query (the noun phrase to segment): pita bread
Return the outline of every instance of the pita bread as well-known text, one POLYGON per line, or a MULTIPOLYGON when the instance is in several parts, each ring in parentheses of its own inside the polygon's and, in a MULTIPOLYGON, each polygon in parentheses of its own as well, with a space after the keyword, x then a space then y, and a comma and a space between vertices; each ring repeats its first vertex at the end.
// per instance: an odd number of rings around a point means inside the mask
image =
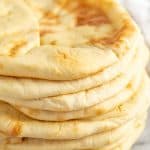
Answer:
POLYGON ((112 129, 117 128, 121 126, 127 122, 133 119, 138 115, 143 114, 148 108, 150 103, 149 96, 149 91, 150 87, 149 80, 146 78, 141 86, 141 90, 139 90, 133 99, 132 99, 117 107, 117 109, 112 110, 112 111, 105 114, 99 115, 97 117, 93 118, 89 118, 81 120, 76 120, 61 122, 42 122, 35 120, 33 120, 16 111, 9 105, 5 104, 1 102, 0 108, 1 106, 0 125, 0 131, 11 136, 26 137, 38 138, 49 139, 76 139, 91 135, 95 133, 99 133, 108 131, 112 129), (143 110, 143 112, 141 111, 138 110, 143 110), (84 127, 86 126, 87 128, 84 127))
MULTIPOLYGON (((100 72, 96 73, 96 74, 83 79, 68 81, 56 81, 40 80, 32 79, 18 78, 4 77, 0 76, 0 82, 2 86, 0 88, 0 95, 1 95, 7 99, 8 95, 14 95, 14 98, 23 99, 28 99, 39 98, 43 97, 54 96, 71 93, 77 92, 91 88, 95 87, 111 80, 118 76, 121 72, 125 72, 127 70, 130 63, 134 57, 135 53, 135 47, 134 49, 127 53, 125 57, 119 62, 114 64, 105 69, 100 72), (22 89, 24 89, 24 94, 22 94, 22 89), (39 89, 40 92, 37 92, 37 89, 39 89), (12 86, 13 84, 13 88, 9 88, 12 86), (7 94, 5 94, 6 92, 7 90, 7 94)), ((143 49, 143 47, 140 48, 143 49)), ((145 52, 146 53, 150 51, 145 52)))
MULTIPOLYGON (((122 127, 123 125, 127 123, 125 119, 117 117, 119 118, 110 119, 110 118, 103 121, 88 119, 90 120, 76 121, 55 123, 47 122, 46 123, 42 122, 35 121, 28 118, 23 118, 20 114, 21 119, 16 120, 16 118, 14 117, 10 118, 8 114, 5 118, 1 116, 1 131, 7 135, 9 136, 18 137, 26 137, 39 139, 40 138, 45 139, 56 140, 62 140, 79 139, 84 137, 93 135, 93 134, 97 133, 100 135, 104 132, 105 132, 122 127), (85 124, 88 128, 85 129, 85 124), (2 126, 2 122, 3 120, 3 124, 2 126), (5 125, 4 123, 5 120, 5 125), (72 133, 67 133, 70 132, 72 133)), ((127 120, 129 121, 132 119, 130 118, 127 120)), ((1 105, 6 108, 5 105, 1 105)))
MULTIPOLYGON (((139 79, 136 77, 132 80, 138 80, 138 82, 136 85, 136 87, 135 89, 133 84, 136 82, 132 81, 130 84, 130 89, 128 86, 116 95, 97 104, 93 106, 81 109, 81 110, 65 112, 58 112, 50 111, 46 111, 42 109, 33 109, 24 105, 20 105, 16 106, 17 104, 16 102, 14 106, 15 107, 19 110, 24 113, 28 116, 32 118, 40 120, 55 121, 61 121, 73 119, 81 119, 89 117, 94 117, 92 116, 100 115, 107 112, 111 110, 117 106, 120 105, 126 101, 128 101, 137 91, 140 85, 141 81, 141 76, 139 73, 140 77, 139 79)), ((28 105, 33 105, 33 103, 31 104, 28 105)), ((8 103, 12 104, 11 102, 8 103)))
MULTIPOLYGON (((99 149, 102 150, 112 150, 113 148, 120 150, 128 150, 139 136, 143 130, 144 126, 145 126, 144 122, 140 121, 142 122, 138 122, 136 128, 134 128, 134 130, 127 135, 122 137, 121 139, 116 142, 112 144, 107 145, 102 148, 99 149)), ((6 150, 10 150, 9 149, 13 150, 13 149, 17 150, 17 148, 22 147, 21 149, 27 148, 26 147, 25 145, 25 147, 19 144, 20 143, 22 143, 21 138, 20 139, 18 138, 14 139, 16 138, 5 138, 4 140, 3 138, 3 142, 6 144, 0 146, 0 148, 3 147, 5 147, 6 150)), ((29 150, 31 149, 32 150, 39 148, 41 149, 39 150, 43 150, 42 149, 44 145, 40 146, 41 147, 36 147, 36 145, 35 145, 31 147, 31 145, 28 145, 29 150)), ((95 150, 100 150, 98 149, 92 149, 95 150)), ((45 148, 44 150, 46 150, 45 148)))
MULTIPOLYGON (((116 130, 108 131, 108 133, 96 134, 92 136, 86 137, 82 139, 78 140, 69 140, 63 141, 65 140, 55 141, 38 139, 32 139, 28 138, 24 139, 21 143, 11 144, 5 144, 0 147, 13 148, 11 149, 16 148, 16 149, 17 150, 17 148, 27 148, 27 147, 32 150, 40 148, 40 150, 45 148, 46 150, 48 146, 48 148, 54 150, 64 150, 81 149, 85 148, 90 149, 96 149, 100 147, 104 148, 105 149, 108 145, 108 147, 112 147, 110 146, 115 143, 124 137, 129 136, 130 133, 134 133, 134 131, 139 131, 142 127, 145 117, 143 116, 140 118, 138 118, 129 122, 116 130), (38 141, 40 140, 40 142, 38 141), (108 144, 109 142, 109 146, 108 144)), ((139 132, 137 132, 136 135, 139 136, 139 132)))
MULTIPOLYGON (((25 81, 20 79, 16 79, 12 80, 12 78, 9 78, 1 77, 0 84, 1 82, 0 93, 0 99, 9 103, 11 103, 14 105, 18 105, 32 108, 33 109, 53 110, 57 111, 64 111, 65 109, 73 110, 84 108, 84 107, 83 103, 81 107, 81 101, 79 98, 80 102, 78 103, 77 104, 77 100, 71 102, 71 99, 70 101, 69 97, 67 101, 63 100, 68 96, 61 96, 62 97, 60 100, 60 96, 57 97, 52 97, 40 99, 32 100, 30 98, 30 101, 18 98, 15 98, 18 93, 20 93, 19 96, 21 93, 21 97, 25 97, 30 95, 35 92, 36 96, 39 92, 41 95, 41 87, 39 90, 39 88, 37 89, 35 82, 26 80, 25 81), (74 104, 76 104, 76 107, 73 107, 74 104), (64 103, 65 103, 65 105, 61 105, 64 103), (69 108, 64 108, 67 106, 69 108), (58 102, 59 99, 60 105, 58 102), (33 88, 34 90, 34 91, 32 90, 33 88), (13 89, 12 87, 13 84, 13 89), (50 108, 53 107, 55 108, 50 108), (21 86, 20 84, 21 82, 21 86)), ((142 59, 143 65, 144 63, 146 64, 149 54, 146 48, 143 52, 140 48, 137 55, 140 55, 140 56, 142 59)), ((119 82, 116 84, 115 85, 115 81, 112 81, 109 83, 108 82, 105 86, 105 82, 102 86, 99 87, 102 87, 102 90, 106 90, 104 89, 107 88, 107 84, 110 89, 110 84, 112 82, 114 82, 114 86, 116 87, 118 83, 120 84, 122 82, 119 82)), ((41 86, 46 91, 51 91, 52 89, 52 85, 51 88, 49 86, 45 85, 47 86, 41 86)), ((139 56, 135 59, 137 59, 137 61, 141 60, 139 57, 139 56)), ((43 81, 39 82, 42 85, 43 81)), ((131 64, 135 63, 134 62, 133 60, 131 64)), ((71 94, 74 95, 79 94, 77 93, 75 94, 71 94)), ((137 63, 135 68, 137 68, 137 63)), ((44 80, 44 84, 46 83, 44 80)), ((136 84, 137 84, 136 82, 135 86, 136 88, 136 84)), ((70 86, 72 85, 74 84, 70 84, 70 86)), ((98 80, 93 79, 96 81, 98 80)), ((55 90, 55 85, 54 88, 55 90)), ((59 87, 58 85, 58 87, 57 90, 59 87)), ((82 93, 84 92, 79 92, 82 93)))
MULTIPOLYGON (((13 98, 22 99, 36 99, 46 97, 66 94, 70 93, 79 92, 79 91, 95 87, 105 82, 107 82, 113 79, 120 74, 120 69, 122 73, 122 71, 126 71, 124 69, 127 64, 127 62, 130 62, 131 58, 132 58, 135 51, 137 46, 135 43, 131 49, 131 50, 126 52, 122 58, 117 60, 117 63, 115 63, 102 71, 84 79, 84 78, 78 80, 66 81, 58 82, 56 81, 52 82, 44 80, 40 80, 20 78, 16 78, 0 77, 0 81, 1 85, 0 90, 1 99, 10 99, 9 95, 13 96, 13 98), (12 87, 13 84, 13 89, 12 87)), ((53 1, 44 1, 36 1, 31 0, 30 3, 33 3, 34 7, 36 7, 41 9, 45 9, 45 6, 50 6, 51 2, 53 6, 53 1), (43 3, 42 5, 40 4, 43 3)), ((144 48, 146 46, 144 45, 143 44, 143 40, 140 36, 137 43, 142 43, 139 45, 143 45, 144 48)), ((2 9, 8 9, 2 5, 1 4, 2 9)), ((50 10, 46 7, 46 11, 50 10)), ((82 29, 86 28, 84 25, 82 29)), ((11 1, 9 4, 11 5, 11 1)), ((15 5, 15 3, 12 4, 15 5)), ((90 48, 92 48, 91 45, 90 48)))
POLYGON ((128 150, 139 136, 144 127, 148 109, 150 104, 150 80, 145 70, 145 67, 148 60, 149 52, 138 27, 132 19, 116 0, 77 0, 73 1, 67 0, 23 0, 18 2, 18 0, 0 0, 0 7, 0 83, 0 149, 13 150, 13 149, 46 150, 81 150, 85 149, 94 150, 110 150, 119 149, 128 150))
MULTIPOLYGON (((18 78, 4 77, 0 76, 0 81, 1 85, 0 90, 0 94, 1 98, 8 99, 8 96, 13 95, 14 98, 19 99, 31 99, 51 96, 55 96, 65 94, 77 92, 98 86, 113 79, 119 75, 122 72, 118 70, 125 69, 123 72, 125 72, 128 68, 127 66, 128 61, 130 63, 132 59, 134 53, 131 54, 133 55, 129 55, 130 53, 119 63, 115 64, 111 67, 111 66, 96 74, 92 76, 78 80, 68 81, 63 81, 59 82, 55 81, 40 80, 32 79, 18 78), (12 87, 13 84, 13 89, 12 87), (36 91, 38 90, 39 92, 36 91)), ((149 51, 145 52, 146 53, 149 51)))
MULTIPOLYGON (((121 59, 128 50, 132 49, 135 44, 136 46, 141 35, 136 25, 125 11, 120 6, 120 4, 115 1, 111 1, 112 5, 107 5, 108 1, 104 0, 98 1, 99 0, 91 1, 73 1, 70 7, 69 1, 66 1, 69 4, 67 8, 63 8, 61 4, 65 2, 61 1, 58 5, 60 6, 50 5, 55 8, 60 7, 59 12, 64 11, 73 16, 73 24, 71 19, 68 18, 67 22, 64 21, 63 16, 59 16, 60 13, 52 15, 53 16, 58 15, 60 18, 60 26, 56 26, 59 28, 62 28, 62 24, 67 28, 68 21, 69 22, 74 25, 70 26, 70 31, 75 31, 78 26, 84 28, 84 26, 89 26, 89 28, 101 28, 101 24, 110 24, 113 29, 113 34, 108 34, 105 38, 100 37, 100 44, 93 44, 89 47, 86 43, 81 46, 78 44, 74 47, 70 47, 61 45, 55 46, 51 44, 36 46, 32 48, 27 52, 20 56, 17 56, 18 52, 12 58, 7 55, 0 56, 0 63, 2 67, 0 70, 0 74, 5 76, 27 77, 54 80, 70 80, 82 78, 96 73, 108 66, 111 65, 121 59), (77 16, 81 13, 75 11, 79 9, 76 9, 70 13, 70 9, 72 9, 72 4, 74 8, 77 4, 78 7, 84 5, 85 7, 81 8, 85 11, 93 10, 95 12, 93 18, 99 16, 105 20, 94 22, 86 18, 85 22, 76 23, 78 20, 77 16), (114 16, 111 15, 113 11, 114 16), (98 2, 100 2, 100 6, 98 2)), ((27 6, 24 2, 20 2, 20 6, 18 9, 18 2, 15 0, 9 0, 9 4, 14 6, 11 10, 12 16, 12 20, 14 20, 15 28, 18 30, 21 23, 16 20, 21 20, 22 16, 16 15, 20 8, 28 7, 29 11, 28 10, 24 11, 26 17, 32 9, 27 6)), ((4 23, 0 23, 5 27, 11 26, 8 21, 9 16, 6 12, 4 19, 4 23)), ((10 8, 4 5, 0 6, 5 10, 6 9, 10 10, 10 8)), ((79 30, 80 36, 77 35, 77 39, 81 37, 82 33, 79 30)), ((50 9, 47 15, 51 17, 50 9)), ((35 14, 35 20, 39 20, 35 14)), ((87 17, 88 17, 92 14, 89 13, 87 17)), ((2 27, 1 26, 1 31, 4 31, 2 27)), ((91 35, 90 38, 94 38, 91 35)), ((40 29, 38 32, 40 33, 40 29)), ((97 42, 97 36, 96 39, 97 42)), ((78 40, 81 41, 81 39, 78 40)))
MULTIPOLYGON (((39 101, 48 101, 49 104, 48 109, 51 111, 67 111, 78 110, 84 108, 89 107, 96 104, 104 101, 104 100, 109 98, 115 95, 127 86, 130 82, 134 76, 134 75, 138 72, 134 70, 136 69, 132 67, 129 74, 123 75, 122 75, 115 80, 108 83, 99 87, 92 89, 80 92, 67 95, 64 95, 55 97, 51 97, 39 99, 39 101), (107 91, 107 95, 106 93, 107 91)), ((12 101, 11 103, 13 103, 13 99, 12 98, 5 100, 7 101, 9 100, 9 102, 12 101)), ((36 103, 36 99, 32 101, 36 103)), ((5 101, 3 97, 1 100, 5 101)), ((21 103, 24 101, 20 99, 21 103)), ((139 69, 139 66, 137 66, 137 69, 139 69)), ((16 103, 14 98, 14 104, 16 103)), ((33 100, 27 100, 30 102, 33 100)), ((38 103, 38 100, 37 101, 38 103)))
MULTIPOLYGON (((24 105, 19 105, 15 104, 14 107, 22 112, 32 118, 35 118, 39 120, 56 121, 63 121, 73 119, 79 119, 96 116, 109 111, 113 109, 116 105, 118 105, 122 103, 131 97, 133 93, 134 92, 127 88, 123 90, 120 93, 115 96, 114 96, 111 98, 107 99, 103 102, 97 104, 93 106, 85 108, 80 110, 65 112, 57 112, 45 110, 39 109, 34 109, 24 105)), ((10 101, 9 103, 11 103, 10 101)), ((31 103, 30 105, 32 105, 31 103)))
MULTIPOLYGON (((133 95, 127 99, 124 100, 124 102, 120 102, 115 104, 110 104, 107 106, 104 101, 102 104, 100 104, 96 105, 86 110, 86 109, 81 110, 76 112, 77 111, 67 112, 66 113, 60 112, 54 112, 39 110, 33 110, 29 108, 23 107, 17 107, 18 110, 24 113, 28 116, 32 118, 40 120, 53 121, 61 121, 73 119, 83 119, 89 117, 100 116, 97 118, 102 118, 103 121, 103 119, 112 118, 118 116, 123 116, 126 114, 127 119, 129 115, 131 118, 133 114, 134 116, 143 105, 143 108, 148 109, 149 103, 149 97, 148 90, 150 90, 148 87, 147 94, 148 95, 144 104, 144 102, 141 102, 142 97, 138 97, 138 91, 140 94, 140 88, 135 92, 137 93, 133 95), (147 107, 144 107, 145 104, 147 107), (132 99, 136 99, 135 101, 132 99), (106 107, 103 107, 104 106, 106 107), (111 110, 113 111, 110 111, 111 110)), ((108 101, 106 104, 111 103, 113 103, 113 101, 108 101)), ((150 85, 150 82, 146 81, 149 83, 150 85)), ((113 98, 111 99, 113 100, 113 98)))
MULTIPOLYGON (((142 60, 144 59, 140 60, 137 56, 133 63, 130 66, 130 70, 116 79, 109 82, 108 83, 96 88, 72 94, 59 96, 55 97, 50 97, 39 99, 28 100, 24 100, 18 99, 18 100, 11 98, 9 98, 1 97, 1 101, 2 100, 11 104, 16 105, 28 107, 35 109, 49 110, 52 111, 68 111, 84 109, 87 107, 89 107, 104 101, 106 99, 110 98, 110 97, 115 95, 125 88, 129 83, 133 77, 135 75, 132 75, 134 71, 134 74, 136 74, 138 82, 140 80, 140 76, 137 76, 137 70, 139 75, 143 73, 141 72, 140 71, 140 67, 142 71, 143 66, 147 63, 142 60), (107 95, 106 93, 107 91, 107 95)), ((139 55, 142 56, 144 57, 142 58, 147 58, 147 56, 143 52, 145 51, 139 51, 139 55)), ((136 85, 135 83, 135 87, 137 87, 136 85)))

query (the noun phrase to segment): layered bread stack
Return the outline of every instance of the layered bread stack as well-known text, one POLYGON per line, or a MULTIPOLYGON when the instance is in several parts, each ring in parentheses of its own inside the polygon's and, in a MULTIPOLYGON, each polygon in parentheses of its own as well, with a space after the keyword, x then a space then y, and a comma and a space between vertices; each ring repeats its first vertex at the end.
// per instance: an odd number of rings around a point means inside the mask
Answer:
POLYGON ((114 0, 12 0, 1 0, 0 3, 0 100, 0 150, 129 150, 141 133, 144 127, 148 109, 150 102, 150 81, 146 72, 145 67, 149 57, 149 53, 141 34, 137 26, 132 20, 125 10, 114 0))

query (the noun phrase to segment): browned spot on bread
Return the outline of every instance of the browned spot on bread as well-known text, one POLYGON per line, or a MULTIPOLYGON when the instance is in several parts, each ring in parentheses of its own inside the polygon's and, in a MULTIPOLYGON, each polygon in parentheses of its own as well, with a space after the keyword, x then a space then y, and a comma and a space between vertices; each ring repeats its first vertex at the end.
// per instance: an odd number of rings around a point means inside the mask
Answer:
POLYGON ((53 19, 54 18, 55 19, 59 17, 58 15, 54 13, 49 11, 45 11, 43 17, 50 18, 48 19, 53 19))
POLYGON ((19 50, 21 48, 28 43, 25 41, 19 41, 13 44, 15 45, 10 49, 9 54, 9 56, 15 56, 19 50))
POLYGON ((57 0, 55 1, 57 5, 58 4, 61 8, 63 8, 67 7, 69 0, 57 0))
POLYGON ((126 27, 123 26, 120 30, 115 31, 112 35, 112 36, 101 38, 91 38, 89 41, 89 43, 95 45, 95 44, 99 44, 110 45, 115 44, 119 42, 120 42, 121 38, 122 37, 123 37, 124 32, 126 28, 126 27))
POLYGON ((125 29, 124 25, 120 30, 116 31, 113 36, 111 36, 108 38, 103 38, 102 41, 103 43, 110 44, 114 44, 115 42, 119 42, 121 38, 124 33, 123 33, 125 29))
POLYGON ((57 45, 57 41, 54 40, 50 42, 48 43, 52 45, 57 45))
POLYGON ((45 11, 43 14, 43 16, 40 21, 40 24, 45 25, 52 25, 60 23, 59 22, 59 15, 58 15, 54 13, 49 11, 45 11))
POLYGON ((101 24, 110 23, 110 21, 104 12, 99 8, 94 5, 88 3, 84 1, 78 0, 74 1, 74 2, 66 0, 61 0, 61 4, 59 1, 59 3, 62 7, 63 8, 69 10, 70 12, 74 12, 74 13, 76 16, 76 24, 77 26, 86 25, 92 25, 97 26, 101 24))
POLYGON ((76 55, 72 52, 67 51, 63 50, 65 51, 61 50, 57 50, 57 51, 54 55, 55 60, 62 66, 67 66, 65 67, 75 69, 79 67, 80 67, 80 61, 75 58, 77 57, 73 57, 76 55))
POLYGON ((13 126, 10 133, 11 136, 16 136, 20 135, 22 126, 22 123, 20 122, 16 122, 13 126))
POLYGON ((58 52, 58 57, 61 59, 66 59, 67 58, 67 54, 63 52, 59 51, 58 52))
POLYGON ((40 31, 40 36, 43 36, 47 34, 53 33, 54 32, 49 29, 44 29, 46 30, 43 29, 41 30, 40 31))
POLYGON ((3 64, 0 64, 0 69, 4 68, 3 67, 3 64))
POLYGON ((102 109, 96 109, 95 113, 97 114, 95 115, 102 115, 100 114, 104 113, 102 109))
POLYGON ((132 89, 132 83, 128 83, 127 87, 128 89, 132 89))
POLYGON ((118 104, 120 105, 116 106, 116 110, 117 112, 121 112, 125 111, 125 109, 123 104, 118 104))
POLYGON ((94 25, 96 26, 102 24, 109 23, 109 19, 107 17, 100 9, 93 6, 89 5, 85 3, 78 3, 80 4, 77 10, 77 25, 94 25))
POLYGON ((87 44, 90 43, 88 44, 93 44, 93 45, 101 43, 102 39, 98 38, 91 38, 87 44))

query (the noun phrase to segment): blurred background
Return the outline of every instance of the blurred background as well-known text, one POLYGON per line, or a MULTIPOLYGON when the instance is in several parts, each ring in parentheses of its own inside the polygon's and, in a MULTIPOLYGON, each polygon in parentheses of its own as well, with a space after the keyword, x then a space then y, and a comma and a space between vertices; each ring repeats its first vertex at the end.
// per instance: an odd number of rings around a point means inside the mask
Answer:
MULTIPOLYGON (((140 27, 144 35, 145 39, 146 42, 150 49, 150 0, 120 0, 120 1, 125 8, 127 9, 130 14, 134 19, 140 27)), ((148 118, 147 126, 143 134, 139 140, 138 141, 133 148, 133 150, 150 150, 150 112, 149 115, 149 120, 148 118)), ((147 67, 147 69, 150 76, 150 62, 147 67)))

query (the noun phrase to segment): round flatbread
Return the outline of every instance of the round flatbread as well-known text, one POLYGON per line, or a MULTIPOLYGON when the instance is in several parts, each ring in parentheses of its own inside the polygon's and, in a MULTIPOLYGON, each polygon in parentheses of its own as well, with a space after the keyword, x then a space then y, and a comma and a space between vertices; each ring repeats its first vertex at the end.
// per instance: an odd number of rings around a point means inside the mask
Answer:
MULTIPOLYGON (((22 105, 15 106, 18 104, 16 102, 14 106, 16 108, 27 115, 28 116, 32 118, 40 120, 53 121, 61 121, 75 119, 81 119, 89 117, 93 117, 97 115, 100 115, 109 111, 128 100, 137 92, 141 82, 141 77, 140 73, 138 77, 137 75, 130 84, 130 87, 127 86, 127 87, 120 92, 114 96, 108 99, 104 99, 106 100, 95 105, 90 107, 84 108, 80 110, 65 112, 57 112, 39 109, 33 109, 29 107, 22 104, 22 105)), ((11 102, 8 103, 12 104, 11 102)), ((30 103, 27 104, 31 105, 30 103)), ((31 107, 33 107, 32 105, 31 107)))
MULTIPOLYGON (((0 63, 3 69, 0 69, 0 75, 6 76, 25 77, 53 80, 71 80, 83 78, 96 73, 116 62, 124 56, 124 54, 135 46, 141 38, 140 32, 135 24, 126 12, 120 6, 116 1, 111 1, 111 6, 107 0, 101 0, 99 5, 98 1, 89 0, 85 1, 76 0, 77 1, 61 0, 59 2, 55 1, 50 2, 49 9, 43 8, 43 4, 40 8, 35 8, 42 13, 41 14, 40 20, 35 10, 29 4, 22 1, 18 4, 18 0, 10 0, 6 2, 10 5, 5 5, 5 0, 2 0, 0 7, 4 10, 0 14, 2 18, 0 30, 2 33, 7 29, 8 34, 11 33, 10 26, 18 30, 23 23, 23 31, 29 21, 23 21, 22 16, 28 16, 31 10, 35 17, 30 17, 38 21, 39 27, 37 38, 40 38, 41 42, 39 46, 35 46, 24 52, 21 56, 16 55, 20 53, 20 48, 12 57, 5 55, 0 56, 0 63), (11 12, 11 23, 8 21, 10 16, 7 12, 11 12), (103 34, 97 34, 104 30, 103 34), (87 14, 84 17, 81 13, 87 14), (23 12, 23 15, 19 12, 23 12), (59 38, 63 36, 65 38, 59 38), (25 7, 29 8, 24 9, 25 7)), ((39 7, 38 2, 32 1, 29 3, 36 3, 39 7)), ((8 40, 7 44, 9 44, 8 40)))
MULTIPOLYGON (((113 101, 109 101, 105 103, 105 102, 101 104, 96 105, 86 110, 74 111, 66 113, 60 112, 53 112, 38 110, 33 110, 28 108, 22 107, 17 107, 17 109, 25 114, 30 117, 35 119, 49 121, 61 121, 75 119, 82 119, 96 116, 100 116, 97 118, 102 118, 102 120, 104 119, 116 117, 121 116, 121 117, 125 115, 126 115, 126 118, 128 118, 128 116, 132 117, 132 115, 135 115, 140 108, 142 106, 143 106, 143 108, 148 109, 149 105, 149 98, 147 98, 147 100, 145 104, 141 102, 141 100, 139 100, 143 98, 137 98, 136 94, 140 93, 140 88, 135 92, 137 93, 133 95, 127 99, 123 100, 126 102, 121 102, 114 104, 109 104, 109 103, 113 103, 113 101), (143 105, 147 105, 147 107, 144 107, 145 106, 143 105), (136 99, 136 101, 132 100, 135 99, 136 99), (131 115, 129 114, 133 114, 131 115), (108 104, 108 107, 107 105, 108 104), (112 106, 114 107, 111 107, 112 106)), ((115 98, 114 99, 112 98, 111 100, 114 100, 115 98)))
MULTIPOLYGON (((48 97, 40 99, 26 100, 19 99, 7 98, 4 97, 0 99, 2 100, 9 103, 14 105, 18 105, 27 107, 35 109, 47 110, 52 111, 70 111, 84 109, 88 107, 92 106, 104 101, 104 100, 109 98, 117 94, 127 86, 136 74, 137 78, 137 81, 139 81, 138 78, 140 78, 139 75, 141 75, 143 71, 142 71, 144 66, 145 66, 147 59, 143 59, 146 60, 140 59, 138 55, 143 56, 142 58, 146 58, 148 58, 147 57, 144 52, 144 51, 139 50, 138 52, 139 52, 137 56, 133 61, 130 66, 130 69, 127 70, 129 71, 125 73, 116 78, 116 79, 104 84, 101 86, 91 89, 84 91, 83 91, 76 93, 65 95, 53 97, 48 97), (137 75, 137 71, 138 72, 138 76, 137 75)), ((135 86, 136 88, 136 83, 135 86)))
POLYGON ((125 145, 120 143, 120 140, 122 140, 128 136, 129 141, 127 140, 130 144, 129 146, 131 146, 131 143, 134 144, 130 141, 133 141, 138 137, 140 133, 143 128, 145 120, 145 114, 144 116, 137 118, 136 119, 131 121, 124 125, 122 127, 115 130, 110 131, 107 133, 102 133, 101 135, 97 134, 78 140, 54 141, 49 140, 37 139, 25 138, 21 143, 20 140, 14 144, 9 143, 9 139, 8 142, 8 143, 2 145, 1 147, 5 147, 9 149, 9 148, 13 150, 13 148, 16 148, 15 150, 18 148, 27 148, 27 147, 32 150, 33 149, 47 149, 48 146, 50 148, 48 149, 57 150, 71 150, 76 149, 78 150, 86 148, 87 149, 94 149, 103 148, 104 150, 108 148, 114 147, 115 144, 113 143, 117 143, 123 146, 125 145), (131 135, 134 134, 134 136, 131 135), (109 146, 108 144, 109 142, 109 146))
MULTIPOLYGON (((66 94, 77 92, 93 88, 111 80, 112 80, 119 75, 119 74, 127 71, 129 65, 132 61, 136 52, 136 48, 132 48, 134 49, 130 51, 118 62, 114 64, 95 74, 88 77, 76 80, 68 81, 55 81, 41 80, 33 79, 27 78, 29 79, 23 78, 17 78, 0 76, 0 81, 1 85, 0 90, 0 96, 6 99, 9 97, 7 96, 13 95, 14 98, 21 99, 31 99, 44 97, 61 95, 66 94), (12 86, 13 84, 13 88, 9 88, 12 86), (23 95, 22 93, 22 89, 24 93, 23 95), (40 92, 37 92, 37 88, 38 90, 40 92), (6 92, 7 90, 7 94, 5 94, 6 92)), ((140 49, 145 49, 142 45, 140 49)), ((145 50, 146 52, 144 53, 146 53, 150 52, 145 50)))
POLYGON ((149 91, 150 87, 149 80, 148 78, 145 78, 142 85, 141 86, 141 90, 138 91, 134 98, 121 105, 117 107, 117 109, 112 110, 112 111, 105 114, 99 115, 97 117, 93 118, 89 118, 81 120, 76 120, 60 122, 42 122, 35 120, 29 118, 20 113, 13 108, 9 105, 5 104, 2 101, 0 106, 1 108, 0 127, 0 131, 1 131, 11 136, 28 137, 36 138, 53 139, 76 139, 94 134, 95 133, 99 133, 111 130, 112 129, 117 128, 121 126, 130 120, 135 118, 138 114, 144 113, 148 108, 150 103, 149 98, 149 91), (139 113, 139 110, 143 110, 141 111, 139 113), (86 126, 87 128, 84 127, 86 126))

